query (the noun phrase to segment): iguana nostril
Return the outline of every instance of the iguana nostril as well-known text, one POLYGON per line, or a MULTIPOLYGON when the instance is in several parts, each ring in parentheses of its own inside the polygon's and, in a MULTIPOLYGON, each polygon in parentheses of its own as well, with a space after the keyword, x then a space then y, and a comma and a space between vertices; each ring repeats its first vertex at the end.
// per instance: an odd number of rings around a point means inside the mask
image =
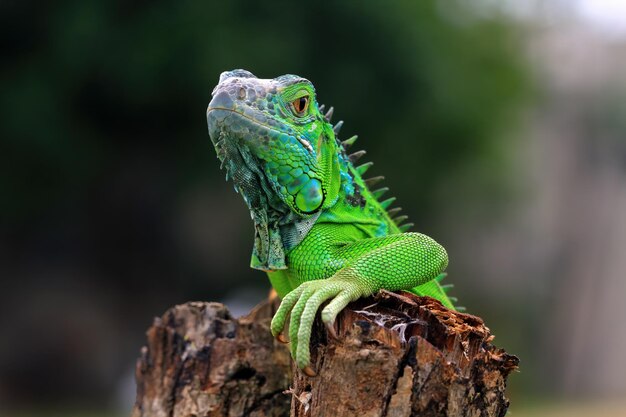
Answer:
POLYGON ((246 90, 244 88, 240 88, 238 92, 238 95, 239 99, 243 100, 246 96, 246 90))
POLYGON ((224 91, 221 91, 212 99, 208 106, 209 110, 213 108, 229 109, 233 108, 233 102, 228 93, 224 91))

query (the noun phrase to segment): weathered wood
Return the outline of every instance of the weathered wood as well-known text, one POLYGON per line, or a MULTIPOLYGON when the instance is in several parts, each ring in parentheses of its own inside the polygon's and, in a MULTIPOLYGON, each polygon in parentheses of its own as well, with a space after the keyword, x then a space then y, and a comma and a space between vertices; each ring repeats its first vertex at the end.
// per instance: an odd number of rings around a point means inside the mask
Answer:
POLYGON ((271 304, 266 302, 261 304, 247 316, 240 319, 234 319, 223 304, 215 303, 191 302, 170 308, 161 318, 156 318, 147 333, 148 344, 142 350, 136 367, 137 397, 132 417, 251 416, 287 416, 290 400, 283 392, 291 383, 291 366, 289 353, 285 346, 275 341, 269 332, 269 320, 273 313, 271 304))
POLYGON ((232 318, 224 306, 217 303, 187 303, 168 310, 148 331, 148 344, 137 363, 137 398, 132 417, 275 416, 313 417, 319 416, 504 416, 508 407, 505 391, 506 376, 518 365, 518 359, 491 345, 492 336, 480 318, 448 310, 435 300, 406 293, 397 294, 383 291, 376 296, 353 303, 337 318, 337 339, 330 339, 322 325, 316 322, 312 344, 312 362, 319 375, 311 379, 293 367, 286 346, 274 341, 269 332, 269 323, 277 303, 263 302, 248 315, 239 319, 232 318))

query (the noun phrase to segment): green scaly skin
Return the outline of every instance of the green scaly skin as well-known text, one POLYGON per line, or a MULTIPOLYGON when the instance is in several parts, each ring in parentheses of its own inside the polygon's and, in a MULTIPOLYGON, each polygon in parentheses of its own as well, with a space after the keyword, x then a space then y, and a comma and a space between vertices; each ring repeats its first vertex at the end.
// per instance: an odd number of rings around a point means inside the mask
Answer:
POLYGON ((328 300, 320 315, 332 335, 335 317, 351 301, 374 294, 379 290, 405 290, 439 299, 447 308, 455 308, 439 282, 448 263, 446 250, 427 235, 406 231, 412 224, 399 225, 407 216, 393 217, 398 210, 386 211, 395 199, 379 200, 386 189, 370 190, 371 185, 380 178, 364 180, 362 176, 372 164, 354 165, 363 152, 348 155, 346 149, 355 142, 356 136, 340 143, 337 136, 342 121, 333 127, 330 123, 331 109, 325 116, 316 100, 314 86, 307 80, 292 74, 272 79, 259 79, 244 69, 222 73, 207 111, 209 133, 223 167, 250 209, 255 226, 255 237, 251 267, 266 271, 282 302, 271 323, 271 332, 281 340, 287 317, 291 316, 288 333, 293 357, 299 367, 311 376, 309 344, 312 326, 318 309, 328 300))

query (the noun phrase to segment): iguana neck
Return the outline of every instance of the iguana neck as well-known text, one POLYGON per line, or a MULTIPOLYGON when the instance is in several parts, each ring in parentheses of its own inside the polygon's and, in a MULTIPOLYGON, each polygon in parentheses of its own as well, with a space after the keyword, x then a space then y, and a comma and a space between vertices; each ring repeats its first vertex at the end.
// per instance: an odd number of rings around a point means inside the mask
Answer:
MULTIPOLYGON (((324 201, 320 209, 314 213, 305 215, 295 213, 279 199, 274 197, 277 193, 269 191, 265 193, 265 199, 245 199, 252 214, 255 228, 255 242, 251 262, 253 268, 268 271, 287 268, 286 253, 297 245, 305 238, 319 218, 326 213, 331 213, 337 204, 341 204, 354 198, 355 190, 357 196, 359 187, 354 181, 354 176, 350 174, 351 165, 335 135, 331 123, 327 123, 316 145, 319 164, 323 172, 324 184, 324 201)), ((259 169, 260 163, 251 164, 263 190, 269 190, 274 183, 268 180, 263 171, 259 169)))

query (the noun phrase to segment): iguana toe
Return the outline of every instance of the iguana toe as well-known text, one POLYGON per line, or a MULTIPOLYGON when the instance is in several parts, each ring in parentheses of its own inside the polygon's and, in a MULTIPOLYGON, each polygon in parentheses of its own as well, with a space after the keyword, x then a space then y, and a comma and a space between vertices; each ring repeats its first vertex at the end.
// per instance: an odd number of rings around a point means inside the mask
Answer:
POLYGON ((285 326, 286 321, 290 311, 298 300, 300 295, 304 289, 302 286, 288 293, 282 301, 271 322, 270 328, 272 334, 276 337, 281 334, 285 326))

